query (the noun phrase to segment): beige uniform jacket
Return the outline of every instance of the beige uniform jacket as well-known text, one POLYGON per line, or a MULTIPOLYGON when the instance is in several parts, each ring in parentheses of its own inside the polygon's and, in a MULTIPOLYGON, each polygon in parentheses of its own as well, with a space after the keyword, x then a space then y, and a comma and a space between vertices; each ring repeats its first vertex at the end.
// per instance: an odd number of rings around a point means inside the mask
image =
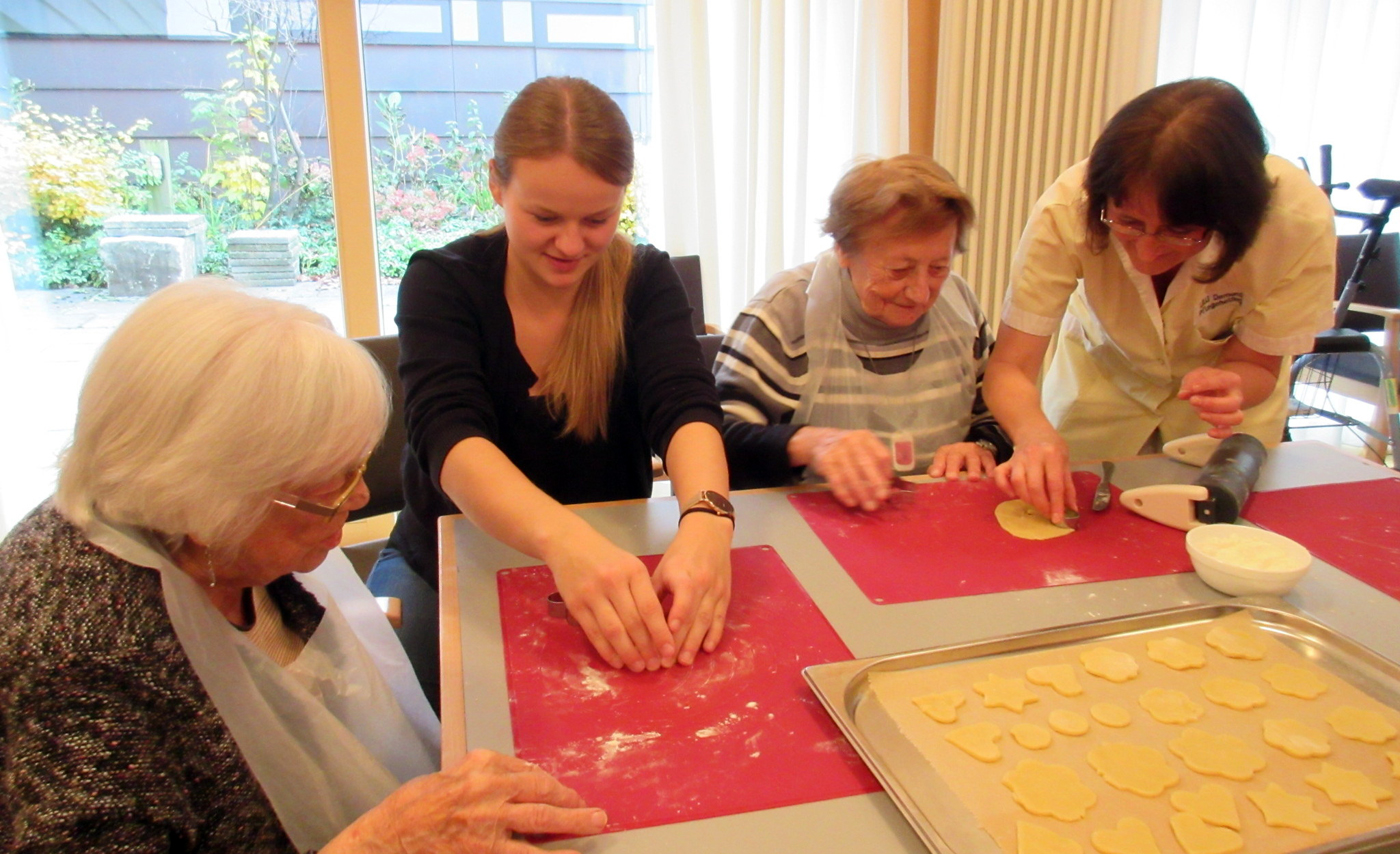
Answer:
MULTIPOLYGON (((1068 442, 1072 459, 1119 457, 1137 453, 1159 426, 1164 441, 1210 429, 1187 402, 1176 399, 1182 377, 1196 367, 1215 364, 1231 335, 1260 353, 1287 357, 1309 351, 1316 333, 1330 326, 1335 274, 1335 227, 1330 203, 1304 172, 1280 157, 1268 156, 1264 165, 1275 186, 1266 219, 1254 244, 1222 279, 1203 285, 1194 277, 1219 251, 1218 238, 1180 268, 1159 308, 1151 278, 1134 270, 1115 235, 1101 253, 1092 252, 1085 237, 1083 184, 1086 161, 1069 168, 1041 197, 1031 215, 1016 254, 1001 322, 1039 337, 1062 333, 1042 388, 1046 415, 1068 442)), ((1268 399, 1247 411, 1242 429, 1271 444, 1280 440, 1286 415, 1288 361, 1285 357, 1278 385, 1268 399)))

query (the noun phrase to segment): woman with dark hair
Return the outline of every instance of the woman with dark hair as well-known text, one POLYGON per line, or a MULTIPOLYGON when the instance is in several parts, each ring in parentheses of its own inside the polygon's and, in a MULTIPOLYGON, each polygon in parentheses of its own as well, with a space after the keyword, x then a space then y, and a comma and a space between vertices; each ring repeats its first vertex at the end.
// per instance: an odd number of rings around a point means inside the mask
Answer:
POLYGON ((998 336, 985 378, 985 399, 1017 450, 996 472, 999 485, 1058 522, 1075 501, 1069 477, 1069 459, 1111 458, 1159 450, 1162 442, 1203 431, 1220 438, 1237 429, 1272 443, 1280 439, 1287 407, 1287 358, 1310 349, 1316 333, 1330 326, 1335 262, 1335 236, 1331 206, 1304 172, 1268 152, 1263 130, 1248 100, 1231 84, 1216 79, 1192 79, 1159 86, 1133 99, 1111 119, 1087 160, 1068 169, 1037 201, 1018 248, 998 336), (1058 329, 1060 340, 1040 390, 1036 384, 1050 340, 1058 329))
POLYGON ((491 193, 503 210, 504 225, 413 256, 402 280, 397 317, 408 441, 403 464, 406 505, 368 583, 372 591, 405 599, 403 641, 431 699, 437 698, 437 519, 461 511, 486 533, 548 565, 567 607, 604 661, 637 670, 692 663, 700 650, 713 651, 721 638, 728 600, 733 523, 717 393, 690 326, 690 309, 682 286, 665 252, 630 242, 617 228, 625 192, 633 174, 633 135, 619 106, 593 84, 578 78, 541 78, 526 86, 512 102, 496 131, 489 178, 491 193), (618 548, 565 504, 651 497, 653 452, 663 458, 682 512, 678 532, 652 576, 639 558, 618 548))

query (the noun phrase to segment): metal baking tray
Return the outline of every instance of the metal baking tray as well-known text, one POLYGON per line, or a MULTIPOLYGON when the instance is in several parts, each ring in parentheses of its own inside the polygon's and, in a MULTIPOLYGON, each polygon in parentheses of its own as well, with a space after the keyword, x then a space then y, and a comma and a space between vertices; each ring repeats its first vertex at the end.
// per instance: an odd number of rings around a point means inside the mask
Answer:
MULTIPOLYGON (((869 690, 869 675, 882 671, 901 671, 994 658, 1099 640, 1111 640, 1160 629, 1196 625, 1246 610, 1261 629, 1286 646, 1384 704, 1400 709, 1400 665, 1332 630, 1282 600, 1271 597, 1250 597, 1015 634, 910 652, 810 666, 802 671, 812 690, 931 852, 938 854, 1001 854, 1001 850, 958 800, 949 785, 911 745, 869 690)), ((1304 849, 1296 854, 1349 854, 1400 850, 1400 828, 1394 826, 1304 849)))

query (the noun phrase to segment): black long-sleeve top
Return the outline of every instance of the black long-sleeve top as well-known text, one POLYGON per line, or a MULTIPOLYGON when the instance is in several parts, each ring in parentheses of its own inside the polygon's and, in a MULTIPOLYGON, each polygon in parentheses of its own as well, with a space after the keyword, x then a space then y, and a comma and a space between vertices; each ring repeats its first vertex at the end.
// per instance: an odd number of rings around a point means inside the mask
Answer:
POLYGON ((699 421, 719 428, 722 419, 713 377, 704 365, 691 323, 687 297, 666 253, 645 245, 637 245, 625 300, 624 344, 625 360, 614 383, 605 438, 588 442, 562 435, 564 420, 549 416, 544 398, 528 394, 538 379, 516 346, 513 322, 504 291, 508 239, 503 230, 472 235, 435 250, 420 250, 410 260, 399 293, 400 374, 404 386, 407 441, 402 467, 406 503, 389 541, 435 589, 437 585, 436 519, 460 511, 440 488, 441 467, 450 450, 468 437, 488 438, 542 491, 564 504, 649 497, 652 490, 652 452, 664 458, 671 436, 684 424, 699 421))

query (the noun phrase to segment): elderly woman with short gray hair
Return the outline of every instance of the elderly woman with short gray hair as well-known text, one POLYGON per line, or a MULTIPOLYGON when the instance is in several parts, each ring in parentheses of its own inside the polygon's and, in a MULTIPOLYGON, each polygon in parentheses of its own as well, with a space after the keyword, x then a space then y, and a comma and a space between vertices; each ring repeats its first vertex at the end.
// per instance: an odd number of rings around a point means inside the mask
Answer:
POLYGON ((586 834, 602 828, 606 818, 542 771, 517 759, 479 751, 446 772, 436 773, 438 726, 390 629, 337 547, 348 511, 367 502, 363 463, 380 438, 390 405, 374 359, 312 311, 208 281, 171 285, 139 305, 102 348, 84 385, 72 444, 62 460, 57 494, 26 517, 0 545, 0 848, 7 851, 244 852, 499 851, 516 832, 586 834))

